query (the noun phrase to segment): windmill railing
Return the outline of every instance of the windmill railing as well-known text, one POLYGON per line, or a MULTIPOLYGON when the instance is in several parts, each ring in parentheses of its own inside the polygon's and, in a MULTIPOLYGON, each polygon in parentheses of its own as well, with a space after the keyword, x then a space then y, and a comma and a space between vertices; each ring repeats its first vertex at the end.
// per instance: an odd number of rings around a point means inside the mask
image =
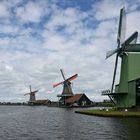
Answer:
POLYGON ((125 92, 111 92, 111 90, 107 89, 109 90, 104 90, 101 92, 103 96, 104 95, 109 95, 116 96, 123 95, 127 95, 129 93, 125 92))
POLYGON ((65 95, 65 97, 69 96, 69 97, 74 95, 72 94, 58 94, 57 97, 64 97, 65 95))
POLYGON ((101 93, 103 94, 101 95, 106 95, 111 93, 111 90, 109 89, 105 90, 104 89, 101 93))

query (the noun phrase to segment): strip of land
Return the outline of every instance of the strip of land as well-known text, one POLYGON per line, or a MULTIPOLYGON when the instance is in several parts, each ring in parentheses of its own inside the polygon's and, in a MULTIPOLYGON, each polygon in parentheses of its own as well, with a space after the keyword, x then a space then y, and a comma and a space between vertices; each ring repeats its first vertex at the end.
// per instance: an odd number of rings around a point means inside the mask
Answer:
POLYGON ((107 110, 98 110, 100 109, 96 110, 92 109, 93 110, 85 110, 75 111, 75 113, 83 114, 88 115, 98 116, 103 117, 136 117, 140 118, 140 110, 139 112, 137 111, 125 111, 111 110, 113 109, 107 110))

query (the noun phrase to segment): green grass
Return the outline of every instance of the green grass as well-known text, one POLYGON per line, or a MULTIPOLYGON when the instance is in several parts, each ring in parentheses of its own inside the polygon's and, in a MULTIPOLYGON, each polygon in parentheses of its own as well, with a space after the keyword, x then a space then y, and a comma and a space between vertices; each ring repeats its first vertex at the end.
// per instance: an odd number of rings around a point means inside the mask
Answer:
POLYGON ((93 110, 85 110, 75 111, 75 113, 78 113, 88 115, 92 115, 106 117, 140 117, 140 112, 126 111, 128 112, 124 111, 119 111, 111 109, 107 110, 109 111, 103 110, 95 110, 91 109, 93 110))

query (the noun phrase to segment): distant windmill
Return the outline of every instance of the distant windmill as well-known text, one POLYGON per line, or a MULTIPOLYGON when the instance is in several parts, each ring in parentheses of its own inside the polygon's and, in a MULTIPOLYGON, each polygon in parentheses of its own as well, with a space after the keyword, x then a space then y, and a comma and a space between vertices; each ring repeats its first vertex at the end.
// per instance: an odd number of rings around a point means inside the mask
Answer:
POLYGON ((31 86, 32 85, 29 86, 30 92, 25 94, 24 95, 24 96, 29 95, 30 95, 29 102, 30 103, 32 103, 36 100, 35 95, 37 91, 38 93, 38 90, 32 91, 31 86))
POLYGON ((54 88, 62 84, 63 84, 63 90, 61 95, 58 95, 58 97, 61 97, 60 102, 64 105, 65 105, 65 101, 68 97, 73 96, 72 87, 71 86, 71 82, 69 82, 77 78, 78 74, 76 74, 66 79, 64 73, 62 69, 60 69, 60 71, 62 75, 64 81, 58 83, 53 85, 54 88))
POLYGON ((139 55, 140 49, 140 45, 136 43, 138 35, 138 33, 137 31, 132 34, 129 38, 124 41, 125 33, 124 31, 125 27, 125 10, 123 7, 120 11, 120 19, 119 24, 117 41, 118 45, 116 49, 111 51, 107 52, 106 58, 108 58, 116 53, 116 58, 114 70, 113 79, 112 83, 111 90, 107 90, 102 92, 103 95, 108 95, 113 102, 119 107, 130 107, 135 106, 140 103, 136 103, 136 99, 137 101, 138 99, 139 101, 140 95, 137 100, 135 96, 139 93, 136 93, 136 88, 137 80, 140 76, 140 66, 139 68, 140 63, 139 59, 140 57, 140 53, 139 55), (121 59, 121 69, 120 80, 119 84, 115 86, 115 92, 114 90, 114 86, 117 68, 118 60, 119 56, 121 59))

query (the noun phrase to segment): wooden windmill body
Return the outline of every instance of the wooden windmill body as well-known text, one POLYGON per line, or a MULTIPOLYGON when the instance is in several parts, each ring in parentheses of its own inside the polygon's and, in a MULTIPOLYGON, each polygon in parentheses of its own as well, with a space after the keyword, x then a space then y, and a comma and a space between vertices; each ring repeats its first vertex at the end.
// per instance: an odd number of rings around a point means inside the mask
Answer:
POLYGON ((36 93, 37 91, 38 93, 38 90, 32 91, 31 86, 32 85, 29 86, 30 92, 25 94, 24 95, 24 96, 29 95, 30 96, 29 99, 28 104, 33 104, 36 100, 36 95, 35 97, 36 93))

